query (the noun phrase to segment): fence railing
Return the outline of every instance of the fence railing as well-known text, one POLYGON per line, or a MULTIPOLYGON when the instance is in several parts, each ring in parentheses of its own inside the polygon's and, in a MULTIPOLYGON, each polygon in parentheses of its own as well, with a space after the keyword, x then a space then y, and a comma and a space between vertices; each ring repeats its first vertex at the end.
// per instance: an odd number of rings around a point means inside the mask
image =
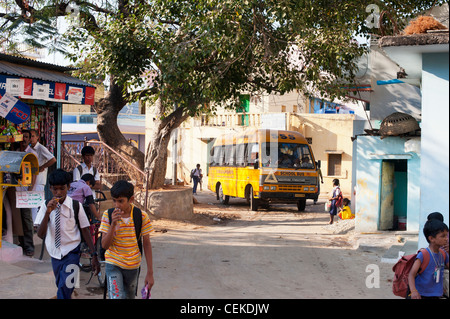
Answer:
POLYGON ((99 141, 62 141, 62 148, 61 167, 67 171, 72 171, 81 163, 81 149, 88 144, 94 148, 95 154, 93 164, 99 173, 102 184, 110 188, 119 180, 123 179, 132 183, 135 187, 135 204, 146 211, 148 192, 148 184, 147 186, 148 172, 147 174, 123 156, 103 142, 99 141))

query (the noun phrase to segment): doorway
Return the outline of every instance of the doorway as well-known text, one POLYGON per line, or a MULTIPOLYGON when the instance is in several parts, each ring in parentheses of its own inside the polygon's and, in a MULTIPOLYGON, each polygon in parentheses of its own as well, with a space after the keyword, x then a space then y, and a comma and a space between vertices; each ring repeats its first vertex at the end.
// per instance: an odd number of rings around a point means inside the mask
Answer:
POLYGON ((408 186, 407 171, 407 160, 401 159, 397 160, 383 160, 381 170, 380 210, 379 223, 379 230, 406 230, 407 212, 407 190, 408 186))

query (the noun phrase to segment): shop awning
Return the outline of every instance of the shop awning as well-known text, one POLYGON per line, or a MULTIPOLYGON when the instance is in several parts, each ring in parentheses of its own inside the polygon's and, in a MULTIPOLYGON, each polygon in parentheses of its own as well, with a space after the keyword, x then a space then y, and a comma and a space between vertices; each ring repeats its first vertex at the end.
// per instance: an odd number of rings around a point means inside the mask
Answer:
POLYGON ((95 88, 93 85, 64 73, 75 69, 23 58, 0 54, 0 95, 8 94, 25 99, 33 99, 64 103, 67 104, 81 104, 94 105, 95 88))

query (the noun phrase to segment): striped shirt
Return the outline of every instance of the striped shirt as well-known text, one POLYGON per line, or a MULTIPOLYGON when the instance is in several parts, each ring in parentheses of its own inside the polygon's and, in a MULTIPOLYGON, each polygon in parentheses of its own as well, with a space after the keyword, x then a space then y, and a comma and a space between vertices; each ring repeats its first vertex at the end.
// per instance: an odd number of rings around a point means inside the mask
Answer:
MULTIPOLYGON (((106 251, 105 258, 106 263, 113 264, 124 269, 135 269, 139 267, 141 262, 141 256, 137 242, 133 219, 134 205, 132 205, 132 212, 129 218, 119 220, 117 224, 117 228, 110 246, 106 251)), ((145 212, 142 212, 142 222, 141 237, 148 235, 154 230, 149 218, 145 212)), ((108 213, 106 210, 102 216, 101 225, 99 231, 105 233, 107 233, 110 227, 110 223, 108 213)))

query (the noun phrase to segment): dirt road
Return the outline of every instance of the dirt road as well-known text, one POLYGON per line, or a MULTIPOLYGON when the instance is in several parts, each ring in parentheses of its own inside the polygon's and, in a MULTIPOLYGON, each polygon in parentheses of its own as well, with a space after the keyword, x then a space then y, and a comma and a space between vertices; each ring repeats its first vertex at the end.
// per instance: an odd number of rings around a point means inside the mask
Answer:
MULTIPOLYGON (((271 207, 271 210, 250 211, 244 201, 232 199, 227 206, 217 205, 213 196, 206 192, 200 198, 201 204, 196 205, 195 209, 199 217, 193 222, 178 222, 159 220, 154 222, 156 231, 152 237, 155 283, 151 297, 157 299, 238 298, 252 299, 267 298, 272 299, 313 298, 396 298, 391 291, 392 265, 381 263, 379 259, 388 247, 364 250, 354 248, 354 240, 352 231, 336 235, 336 230, 347 228, 352 224, 342 221, 334 225, 327 225, 329 217, 323 210, 323 204, 314 205, 308 201, 305 212, 298 213, 295 206, 283 205, 271 207)), ((86 280, 82 275, 81 287, 78 291, 78 298, 101 298, 100 292, 94 279, 87 287, 82 282, 86 280)), ((141 286, 146 269, 144 265, 139 279, 141 286)))

